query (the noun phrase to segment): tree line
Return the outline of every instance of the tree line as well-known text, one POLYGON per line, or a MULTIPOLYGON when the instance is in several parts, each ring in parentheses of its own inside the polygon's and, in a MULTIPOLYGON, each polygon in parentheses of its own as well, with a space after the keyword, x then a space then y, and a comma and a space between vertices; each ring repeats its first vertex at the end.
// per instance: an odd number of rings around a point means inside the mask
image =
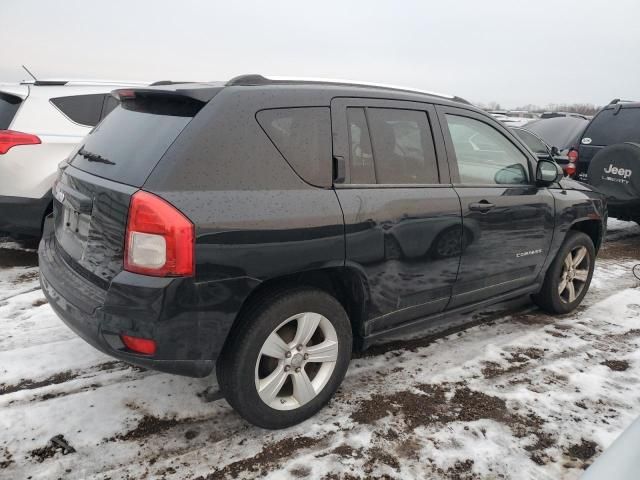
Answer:
MULTIPOLYGON (((574 113, 591 116, 595 114, 601 107, 594 104, 586 103, 580 103, 566 104, 560 103, 562 104, 549 104, 543 107, 535 104, 527 104, 510 110, 521 110, 538 113, 547 112, 553 112, 558 111, 574 113)), ((498 102, 490 102, 486 105, 480 105, 480 107, 489 110, 503 110, 498 102)))

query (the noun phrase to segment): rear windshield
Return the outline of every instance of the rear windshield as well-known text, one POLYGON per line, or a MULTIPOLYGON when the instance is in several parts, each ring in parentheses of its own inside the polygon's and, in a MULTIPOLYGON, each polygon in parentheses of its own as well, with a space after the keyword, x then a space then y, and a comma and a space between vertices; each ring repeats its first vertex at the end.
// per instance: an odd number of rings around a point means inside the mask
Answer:
POLYGON ((605 146, 626 142, 640 142, 640 108, 626 108, 622 107, 616 111, 616 108, 608 108, 600 112, 592 121, 583 138, 591 138, 590 145, 605 146))
POLYGON ((6 130, 11 123, 22 101, 20 97, 1 92, 0 93, 0 130, 6 130))
POLYGON ((84 143, 74 156, 71 162, 74 167, 107 179, 137 187, 141 187, 164 154, 203 104, 177 99, 165 99, 150 100, 124 101, 118 106, 85 138, 84 143))

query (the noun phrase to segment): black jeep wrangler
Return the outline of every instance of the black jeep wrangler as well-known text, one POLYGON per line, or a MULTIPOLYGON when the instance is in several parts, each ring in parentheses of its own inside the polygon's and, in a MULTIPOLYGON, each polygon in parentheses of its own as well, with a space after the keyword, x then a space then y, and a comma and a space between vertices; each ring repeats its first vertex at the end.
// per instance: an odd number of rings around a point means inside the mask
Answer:
POLYGON ((620 101, 616 99, 600 111, 590 122, 580 140, 577 178, 592 185, 607 197, 610 215, 623 220, 632 220, 640 223, 640 103, 620 101))
POLYGON ((459 98, 379 86, 316 81, 274 80, 251 74, 224 83, 178 84, 115 91, 121 104, 101 122, 63 166, 54 187, 54 213, 47 223, 39 251, 42 288, 55 311, 73 330, 97 348, 117 358, 146 367, 185 375, 206 376, 216 367, 218 382, 229 403, 250 422, 268 428, 281 428, 309 418, 329 400, 345 376, 353 348, 363 349, 392 335, 447 328, 449 315, 528 294, 548 312, 565 313, 577 308, 587 292, 605 230, 606 210, 602 197, 580 183, 562 178, 562 170, 553 162, 540 160, 501 123, 459 98))

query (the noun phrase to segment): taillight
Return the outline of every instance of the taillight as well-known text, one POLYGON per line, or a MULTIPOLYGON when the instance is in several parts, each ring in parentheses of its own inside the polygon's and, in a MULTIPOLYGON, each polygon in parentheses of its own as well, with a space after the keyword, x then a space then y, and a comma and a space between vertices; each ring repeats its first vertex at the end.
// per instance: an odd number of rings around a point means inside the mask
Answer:
POLYGON ((578 151, 574 149, 570 149, 567 155, 569 162, 574 163, 576 163, 578 160, 579 156, 578 151))
POLYGON ((155 354, 156 350, 156 343, 153 339, 140 338, 122 334, 120 337, 127 348, 128 349, 134 352, 147 355, 151 355, 155 354))
POLYGON ((194 272, 194 248, 195 240, 194 227, 191 221, 172 205, 154 194, 143 191, 138 191, 132 197, 130 205, 126 233, 124 260, 124 269, 131 272, 154 276, 192 276, 194 272))
POLYGON ((40 144, 41 140, 35 135, 9 130, 0 130, 0 154, 5 154, 13 147, 21 145, 29 145, 40 144))
POLYGON ((576 172, 576 167, 575 163, 569 163, 563 166, 564 171, 567 176, 573 176, 576 172))

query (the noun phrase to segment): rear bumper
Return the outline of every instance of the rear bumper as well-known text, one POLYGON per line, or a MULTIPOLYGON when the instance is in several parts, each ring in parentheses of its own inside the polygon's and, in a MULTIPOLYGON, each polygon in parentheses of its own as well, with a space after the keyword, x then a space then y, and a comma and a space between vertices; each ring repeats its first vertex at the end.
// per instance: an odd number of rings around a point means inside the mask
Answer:
POLYGON ((42 230, 43 219, 52 202, 51 192, 49 192, 41 198, 37 199, 21 197, 4 196, 0 195, 0 231, 6 232, 10 234, 40 237, 42 230))
POLYGON ((187 376, 204 377, 211 373, 215 364, 215 360, 224 343, 228 329, 216 332, 208 323, 203 324, 197 312, 182 311, 179 307, 181 301, 175 297, 185 290, 182 285, 187 279, 152 278, 125 272, 116 275, 106 290, 102 289, 71 266, 57 246, 53 235, 45 229, 39 249, 40 279, 43 292, 57 315, 78 335, 97 349, 117 359, 146 368, 187 376), (120 338, 121 333, 139 337, 155 339, 157 346, 156 354, 152 357, 131 352, 125 347, 120 338))

